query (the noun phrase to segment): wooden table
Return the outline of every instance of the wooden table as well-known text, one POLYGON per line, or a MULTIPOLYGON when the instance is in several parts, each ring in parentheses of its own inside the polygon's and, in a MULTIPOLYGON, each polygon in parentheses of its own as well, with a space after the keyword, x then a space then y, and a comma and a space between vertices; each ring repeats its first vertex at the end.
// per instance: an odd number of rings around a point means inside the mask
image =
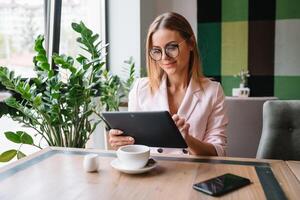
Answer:
POLYGON ((290 169, 296 177, 300 183, 300 161, 286 161, 287 164, 290 169))
POLYGON ((77 149, 54 148, 50 147, 0 169, 0 199, 49 199, 53 200, 64 199, 155 199, 217 199, 196 191, 192 187, 193 183, 201 181, 226 173, 232 173, 249 178, 253 184, 227 194, 218 199, 298 199, 300 195, 300 183, 289 167, 288 163, 280 160, 263 160, 219 157, 172 156, 168 155, 152 155, 153 158, 157 160, 158 166, 149 172, 137 175, 128 175, 115 170, 110 166, 110 162, 116 157, 115 152, 109 151, 77 149), (97 173, 88 173, 84 172, 82 164, 83 156, 89 153, 97 153, 100 157, 100 171, 97 173))

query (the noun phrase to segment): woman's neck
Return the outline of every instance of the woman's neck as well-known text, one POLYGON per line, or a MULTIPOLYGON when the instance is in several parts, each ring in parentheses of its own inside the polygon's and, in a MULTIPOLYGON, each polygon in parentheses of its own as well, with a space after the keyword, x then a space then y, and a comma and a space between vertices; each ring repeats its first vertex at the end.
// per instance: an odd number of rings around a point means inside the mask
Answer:
POLYGON ((177 90, 186 89, 188 85, 188 78, 187 74, 186 76, 180 75, 182 76, 178 75, 173 75, 175 76, 168 76, 167 79, 167 84, 168 88, 171 88, 177 90))

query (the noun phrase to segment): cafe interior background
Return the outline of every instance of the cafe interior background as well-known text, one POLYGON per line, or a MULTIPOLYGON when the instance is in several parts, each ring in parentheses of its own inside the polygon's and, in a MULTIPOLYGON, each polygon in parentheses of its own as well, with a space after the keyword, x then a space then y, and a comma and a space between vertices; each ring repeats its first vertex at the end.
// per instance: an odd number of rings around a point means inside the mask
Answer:
MULTIPOLYGON (((124 60, 132 57, 135 63, 135 77, 145 76, 145 59, 144 50, 147 28, 156 15, 169 11, 175 11, 185 16, 191 24, 193 29, 196 34, 203 64, 204 74, 209 77, 221 82, 229 102, 247 101, 241 108, 231 106, 229 111, 231 123, 228 134, 234 138, 234 134, 239 134, 239 144, 229 156, 255 157, 255 152, 257 148, 261 132, 262 122, 262 106, 266 99, 300 100, 300 44, 300 2, 296 0, 267 0, 263 1, 255 0, 215 0, 211 1, 199 0, 105 0, 96 1, 92 0, 81 1, 77 0, 60 0, 61 4, 45 0, 0 0, 0 66, 6 66, 25 78, 35 77, 32 63, 34 38, 41 33, 47 35, 47 47, 50 52, 66 53, 70 55, 75 55, 80 51, 74 42, 77 37, 71 29, 71 22, 77 22, 82 21, 95 32, 99 33, 104 41, 109 44, 107 51, 106 65, 113 74, 124 76, 123 72, 124 60), (240 80, 234 76, 242 70, 249 72, 248 82, 247 86, 250 90, 250 97, 232 97, 232 88, 239 88, 240 80), (243 147, 249 140, 249 127, 251 127, 251 132, 257 136, 254 147, 249 154, 243 147), (257 99, 261 98, 260 103, 253 109, 250 104, 257 99), (234 153, 239 151, 239 155, 234 153)), ((5 139, 3 132, 8 131, 26 130, 34 135, 34 131, 27 129, 3 115, 0 119, 0 153, 15 145, 5 139)), ((95 148, 105 148, 103 125, 97 128, 89 146, 95 148)), ((39 150, 30 146, 25 146, 25 152, 29 154, 39 150)), ((4 103, 1 103, 1 112, 4 112, 4 103)), ((4 91, 3 85, 0 90, 4 91)))

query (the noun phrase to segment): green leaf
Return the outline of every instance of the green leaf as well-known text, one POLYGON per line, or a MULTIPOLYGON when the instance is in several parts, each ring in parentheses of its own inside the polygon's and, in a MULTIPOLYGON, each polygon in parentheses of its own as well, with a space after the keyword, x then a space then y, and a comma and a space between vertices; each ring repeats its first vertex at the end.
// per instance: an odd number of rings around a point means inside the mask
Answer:
POLYGON ((4 133, 7 139, 15 143, 21 143, 21 139, 19 135, 13 132, 9 131, 4 133))
POLYGON ((17 153, 17 159, 21 159, 22 158, 27 156, 23 153, 24 152, 19 151, 17 153))
POLYGON ((47 57, 44 55, 38 55, 34 58, 38 61, 43 62, 48 62, 47 57))
POLYGON ((93 44, 99 37, 99 35, 98 34, 94 34, 96 35, 92 36, 91 41, 93 44))
POLYGON ((74 22, 74 23, 71 24, 71 25, 73 29, 74 30, 79 33, 80 33, 82 29, 80 25, 74 22))
POLYGON ((60 97, 60 93, 58 92, 54 93, 52 93, 51 96, 53 99, 58 99, 60 97))
POLYGON ((7 162, 14 158, 16 156, 17 152, 17 150, 13 149, 6 151, 1 154, 0 157, 0 162, 7 162))
POLYGON ((50 70, 50 65, 48 63, 44 63, 44 62, 40 64, 40 66, 43 70, 48 71, 50 70))
POLYGON ((34 50, 38 52, 41 50, 43 50, 43 48, 42 44, 44 40, 44 36, 40 35, 39 35, 35 41, 35 43, 34 50))
POLYGON ((76 59, 78 62, 82 64, 83 63, 88 59, 84 56, 80 54, 79 54, 77 58, 76 59))
POLYGON ((33 143, 33 139, 30 135, 23 131, 17 131, 17 135, 18 134, 20 135, 21 143, 26 144, 32 145, 33 143))
POLYGON ((42 104, 42 95, 40 92, 38 95, 34 97, 33 102, 34 106, 38 107, 39 106, 42 104))
POLYGON ((49 71, 48 73, 48 77, 53 77, 54 75, 54 71, 49 71))

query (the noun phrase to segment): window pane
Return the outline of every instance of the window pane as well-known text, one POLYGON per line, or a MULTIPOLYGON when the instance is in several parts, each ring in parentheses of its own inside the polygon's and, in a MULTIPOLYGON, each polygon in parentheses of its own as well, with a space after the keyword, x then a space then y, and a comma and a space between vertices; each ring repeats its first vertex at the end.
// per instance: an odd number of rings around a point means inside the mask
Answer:
MULTIPOLYGON (((75 57, 79 53, 83 54, 83 50, 80 49, 76 39, 79 35, 72 29, 71 24, 73 22, 79 23, 81 21, 96 34, 97 32, 100 36, 100 38, 104 36, 104 11, 104 0, 84 0, 86 1, 78 0, 62 0, 62 11, 61 24, 60 47, 60 54, 66 54, 75 57)), ((104 38, 101 39, 104 40, 104 38)))
POLYGON ((34 42, 35 38, 40 34, 44 34, 44 0, 0 0, 0 65, 5 66, 17 72, 15 73, 24 77, 34 77, 33 64, 32 59, 35 54, 33 50, 34 42))

